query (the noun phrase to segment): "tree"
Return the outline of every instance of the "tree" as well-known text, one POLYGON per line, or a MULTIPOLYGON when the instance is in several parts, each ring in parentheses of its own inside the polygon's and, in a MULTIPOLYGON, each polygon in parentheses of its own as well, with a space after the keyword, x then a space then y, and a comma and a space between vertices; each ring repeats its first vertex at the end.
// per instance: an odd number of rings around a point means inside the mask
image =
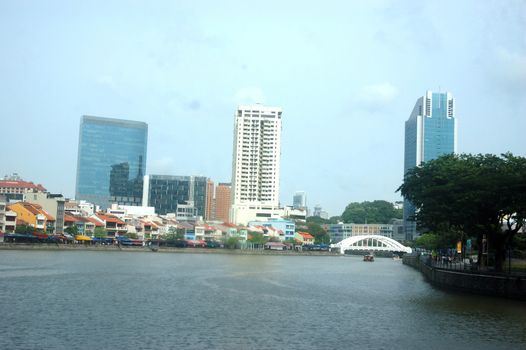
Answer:
POLYGON ((342 220, 347 223, 380 223, 378 224, 388 223, 392 218, 402 219, 402 210, 394 208, 393 204, 387 201, 381 200, 376 200, 372 202, 367 201, 359 203, 355 202, 350 203, 345 209, 341 216, 342 220))
POLYGON ((96 227, 94 230, 94 236, 98 238, 103 238, 107 237, 107 232, 105 228, 101 227, 96 227))
POLYGON ((73 226, 69 226, 64 229, 64 232, 68 233, 70 235, 74 236, 78 234, 78 229, 76 225, 71 225, 73 226))
POLYGON ((479 262, 482 261, 483 240, 486 239, 495 257, 495 267, 498 272, 502 270, 506 249, 512 245, 514 236, 523 227, 526 216, 526 158, 516 157, 510 154, 497 155, 446 155, 430 161, 409 170, 404 177, 404 182, 398 189, 416 208, 415 216, 417 227, 423 231, 450 232, 459 232, 459 238, 463 240, 468 237, 476 237, 479 250, 479 262))
POLYGON ((237 245, 238 241, 238 237, 232 236, 227 239, 225 244, 228 249, 235 249, 237 245))
POLYGON ((330 236, 327 232, 322 226, 318 224, 313 222, 309 222, 308 224, 307 222, 307 229, 306 231, 311 234, 314 238, 315 240, 315 244, 325 244, 330 243, 330 236))
POLYGON ((311 216, 306 219, 307 224, 308 223, 325 224, 329 224, 330 222, 330 220, 322 218, 318 216, 311 216))
POLYGON ((265 244, 266 242, 266 240, 263 234, 258 232, 253 232, 252 230, 249 234, 250 238, 249 237, 248 241, 255 244, 265 244))
POLYGON ((22 225, 17 225, 15 229, 15 233, 20 234, 31 234, 35 231, 33 227, 28 225, 20 224, 22 225))
POLYGON ((455 232, 446 232, 438 233, 430 232, 421 235, 416 239, 414 243, 415 247, 424 248, 430 250, 435 250, 443 248, 447 248, 455 245, 455 243, 459 240, 455 232))
POLYGON ((128 232, 127 235, 128 238, 133 239, 138 239, 138 234, 134 232, 128 232))

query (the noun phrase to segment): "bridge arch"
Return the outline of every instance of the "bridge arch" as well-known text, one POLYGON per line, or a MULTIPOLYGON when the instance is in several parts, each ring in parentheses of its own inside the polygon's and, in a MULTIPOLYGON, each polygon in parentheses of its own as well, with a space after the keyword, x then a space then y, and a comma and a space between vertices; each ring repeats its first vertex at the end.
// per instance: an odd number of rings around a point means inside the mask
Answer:
POLYGON ((383 251, 398 252, 411 253, 412 249, 401 244, 391 238, 379 235, 360 235, 347 238, 335 244, 331 244, 331 248, 339 248, 342 255, 348 250, 362 251, 365 250, 373 252, 376 251, 383 251))

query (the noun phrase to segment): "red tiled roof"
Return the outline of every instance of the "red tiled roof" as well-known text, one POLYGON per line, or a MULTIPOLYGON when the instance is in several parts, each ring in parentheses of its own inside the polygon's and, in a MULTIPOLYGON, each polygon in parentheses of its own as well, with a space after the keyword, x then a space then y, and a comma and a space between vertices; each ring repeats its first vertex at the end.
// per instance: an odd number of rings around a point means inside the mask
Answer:
POLYGON ((117 217, 112 215, 100 212, 96 214, 99 218, 106 222, 112 222, 118 224, 123 225, 126 223, 117 217))
MULTIPOLYGON (((90 222, 92 221, 88 218, 80 216, 69 214, 66 213, 64 219, 65 222, 90 222)), ((103 226, 102 223, 101 226, 103 226)))
POLYGON ((314 239, 314 238, 310 233, 306 232, 297 232, 302 236, 303 236, 304 239, 314 239))
POLYGON ((104 224, 103 224, 99 221, 93 218, 86 218, 87 220, 88 221, 94 224, 95 224, 96 227, 104 227, 104 224))
POLYGON ((0 187, 18 188, 22 188, 35 189, 42 192, 46 192, 47 190, 40 184, 34 184, 33 182, 29 182, 20 180, 0 180, 0 187))
POLYGON ((45 216, 47 220, 51 221, 55 221, 55 218, 45 210, 43 209, 41 205, 32 203, 24 202, 19 202, 7 207, 10 208, 14 207, 17 205, 21 206, 35 216, 40 214, 45 216))
POLYGON ((64 217, 64 222, 67 223, 68 223, 72 222, 73 223, 77 221, 75 217, 69 214, 65 214, 64 217))

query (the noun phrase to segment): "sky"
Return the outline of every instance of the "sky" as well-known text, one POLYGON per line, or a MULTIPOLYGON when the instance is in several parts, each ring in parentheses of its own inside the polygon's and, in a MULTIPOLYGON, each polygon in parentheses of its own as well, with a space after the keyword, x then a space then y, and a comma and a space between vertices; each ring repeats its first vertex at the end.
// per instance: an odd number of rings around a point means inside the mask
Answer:
POLYGON ((396 191, 403 178, 404 125, 416 101, 427 90, 451 92, 456 100, 459 152, 526 155, 526 1, 489 0, 479 1, 272 1, 16 1, 0 0, 0 176, 16 172, 25 180, 41 183, 50 191, 74 197, 80 116, 89 115, 144 121, 149 125, 147 164, 148 174, 205 175, 217 183, 231 181, 234 112, 239 104, 258 103, 283 108, 281 172, 281 205, 291 204, 294 191, 306 191, 308 206, 320 205, 331 215, 340 215, 348 203, 379 199, 393 201, 401 199, 396 191))

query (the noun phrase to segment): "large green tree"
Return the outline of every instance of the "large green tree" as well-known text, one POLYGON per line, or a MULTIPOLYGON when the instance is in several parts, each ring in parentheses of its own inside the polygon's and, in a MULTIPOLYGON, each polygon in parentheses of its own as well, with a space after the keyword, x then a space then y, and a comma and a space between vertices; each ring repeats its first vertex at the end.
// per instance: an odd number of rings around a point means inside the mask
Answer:
POLYGON ((506 250, 513 242, 514 237, 524 224, 526 216, 526 158, 505 154, 501 156, 491 155, 465 155, 446 155, 425 163, 408 171, 399 190, 416 208, 415 219, 420 230, 439 232, 459 232, 459 238, 476 237, 479 249, 479 262, 482 261, 482 249, 489 246, 495 257, 495 266, 497 270, 502 270, 506 250))
POLYGON ((357 223, 362 224, 366 222, 369 223, 388 223, 392 218, 402 219, 402 211, 394 208, 393 204, 390 202, 382 200, 374 200, 376 201, 354 202, 350 203, 345 209, 341 217, 342 220, 347 223, 357 223))
POLYGON ((94 230, 94 236, 98 238, 103 238, 107 237, 107 230, 105 228, 101 227, 96 227, 94 230))

